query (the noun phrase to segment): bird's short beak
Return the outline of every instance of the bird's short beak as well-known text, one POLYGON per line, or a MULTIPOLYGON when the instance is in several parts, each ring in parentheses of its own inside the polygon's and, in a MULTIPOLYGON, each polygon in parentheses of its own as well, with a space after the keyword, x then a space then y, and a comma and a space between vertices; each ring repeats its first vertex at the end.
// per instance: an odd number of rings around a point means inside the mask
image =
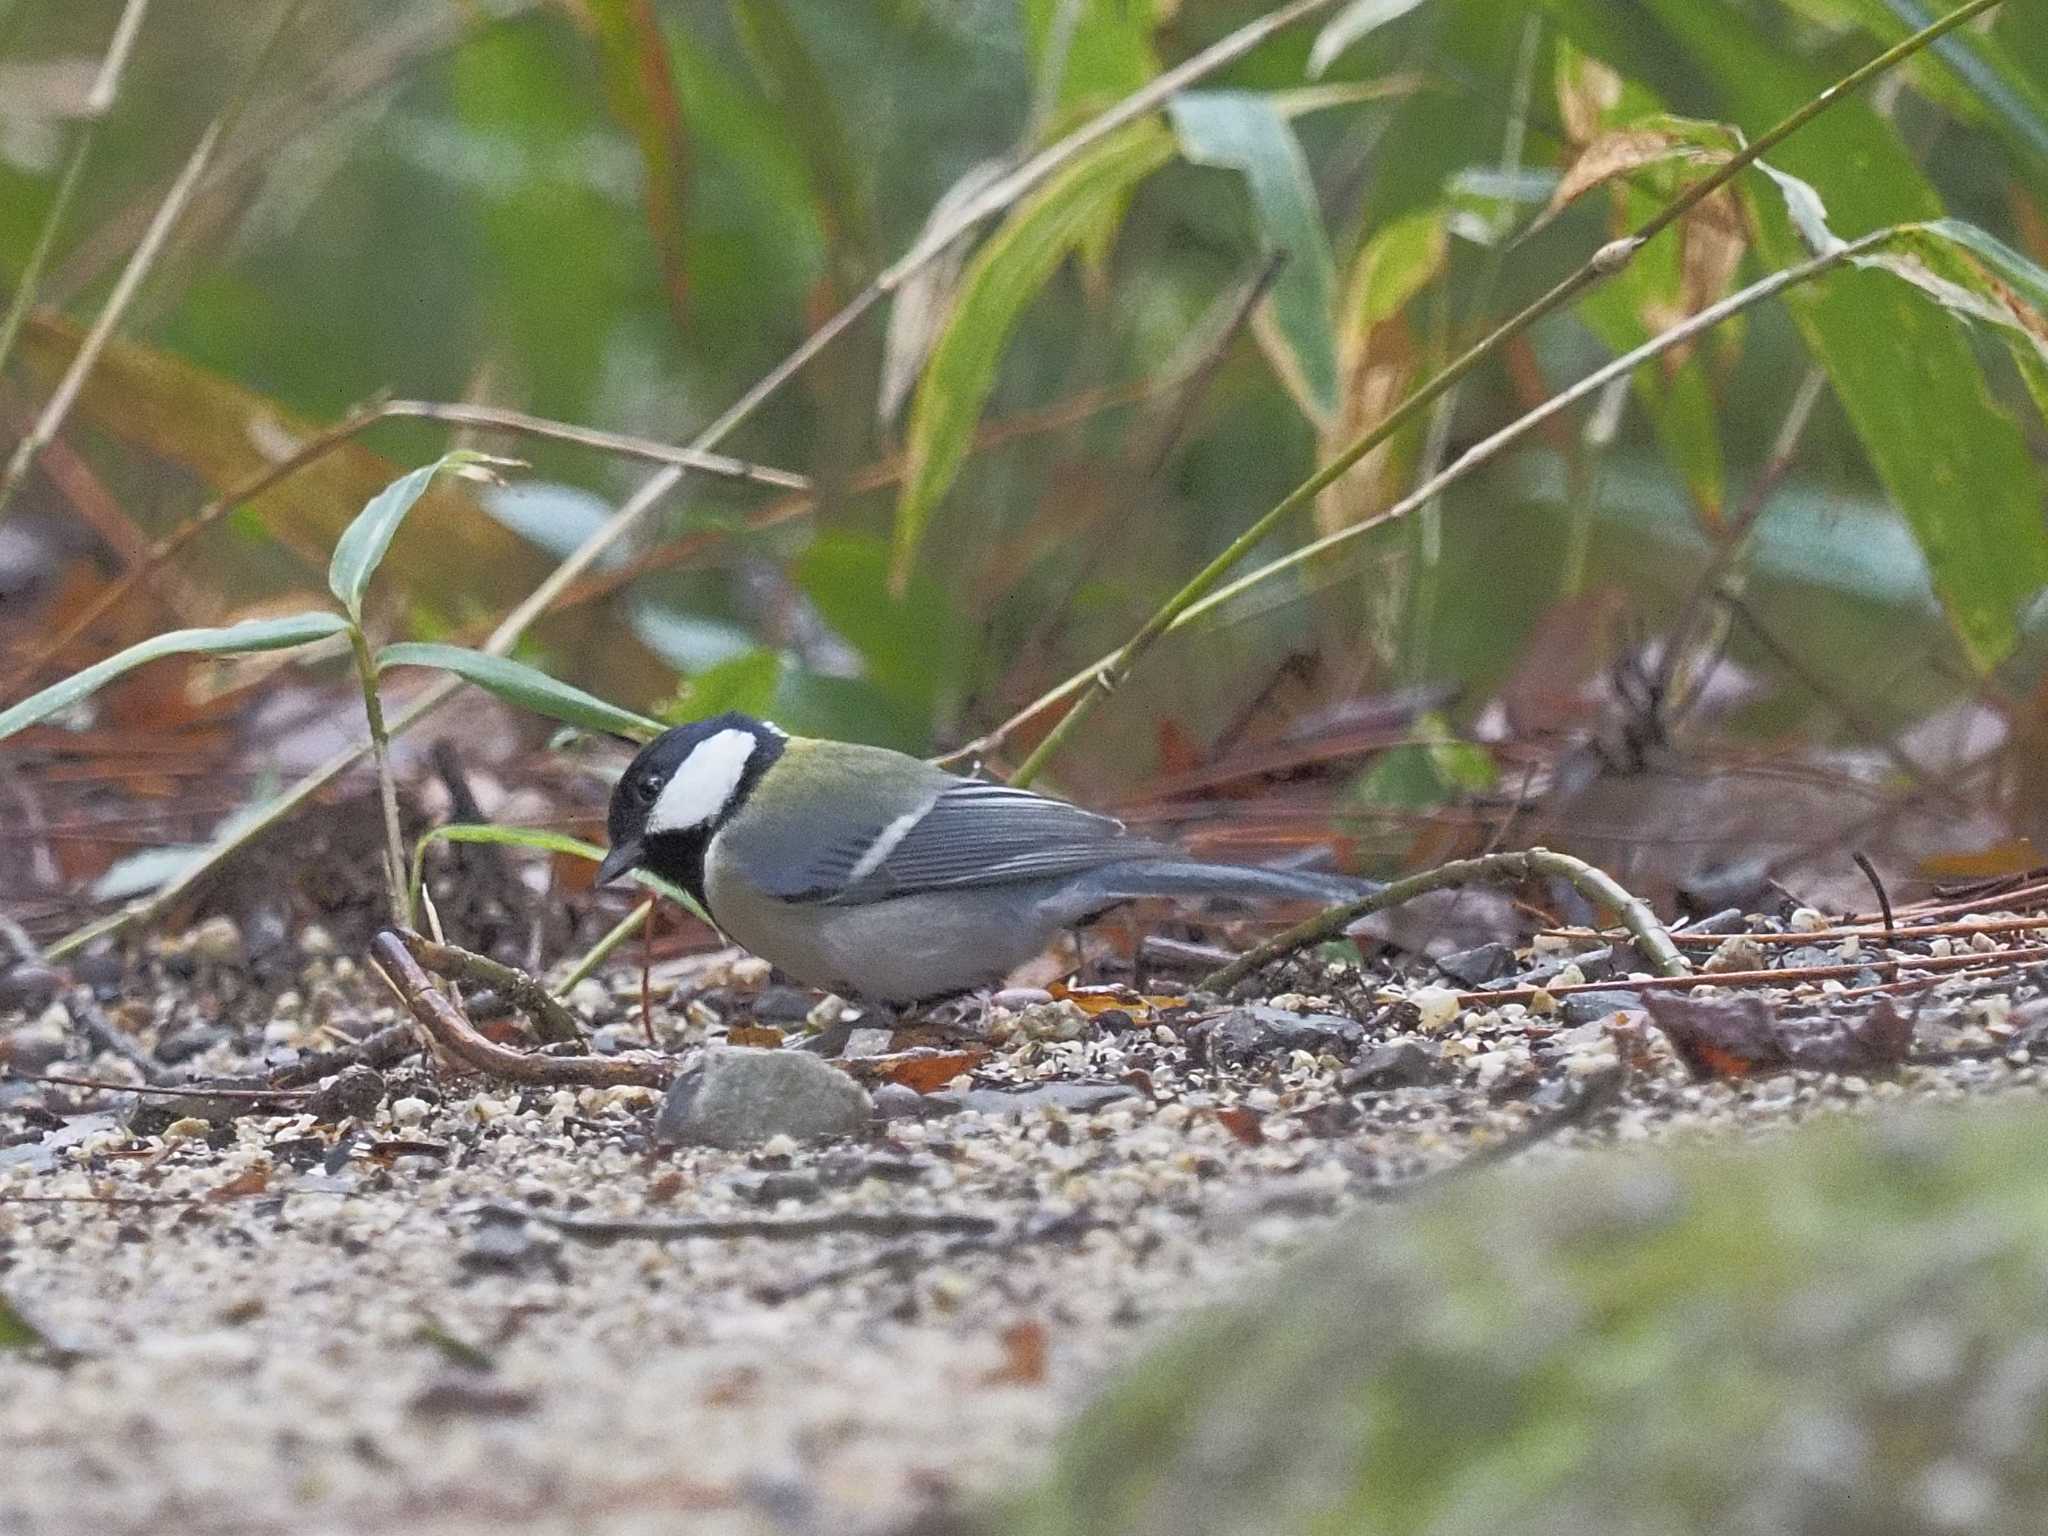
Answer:
POLYGON ((598 869, 595 882, 599 887, 608 884, 641 865, 644 849, 639 839, 630 839, 613 845, 606 854, 598 869))

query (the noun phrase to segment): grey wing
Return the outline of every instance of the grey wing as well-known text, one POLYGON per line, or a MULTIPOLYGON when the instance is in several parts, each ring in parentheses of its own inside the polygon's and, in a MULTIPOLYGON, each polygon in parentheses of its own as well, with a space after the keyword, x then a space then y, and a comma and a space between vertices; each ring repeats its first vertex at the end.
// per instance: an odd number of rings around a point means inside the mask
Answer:
POLYGON ((921 812, 905 815, 859 843, 830 849, 816 866, 815 898, 838 904, 857 904, 919 892, 987 885, 1081 872, 1129 857, 1146 856, 1165 851, 1157 845, 1129 836, 1121 822, 1029 791, 963 780, 941 789, 921 812))

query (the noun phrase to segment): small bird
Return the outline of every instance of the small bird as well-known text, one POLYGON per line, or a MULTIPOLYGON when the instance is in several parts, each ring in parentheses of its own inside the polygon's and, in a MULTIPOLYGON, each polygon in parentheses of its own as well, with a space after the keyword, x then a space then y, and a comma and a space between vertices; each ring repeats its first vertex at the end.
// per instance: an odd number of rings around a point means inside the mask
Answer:
POLYGON ((642 867, 688 890, 729 937, 805 985, 880 1004, 912 1006, 995 985, 1059 933, 1136 898, 1169 897, 1340 902, 1377 889, 1372 883, 1339 877, 1197 861, 1167 845, 1132 836, 1120 821, 1035 792, 956 776, 896 750, 797 736, 738 712, 671 728, 641 749, 618 782, 607 814, 610 848, 597 873, 601 885, 642 867))

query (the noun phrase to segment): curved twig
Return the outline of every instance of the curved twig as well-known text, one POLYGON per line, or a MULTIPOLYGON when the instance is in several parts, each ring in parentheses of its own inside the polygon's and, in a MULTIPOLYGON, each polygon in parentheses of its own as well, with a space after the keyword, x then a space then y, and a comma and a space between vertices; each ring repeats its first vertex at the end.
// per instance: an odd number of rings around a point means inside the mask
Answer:
POLYGON ((1603 871, 1577 858, 1539 848, 1453 861, 1387 885, 1365 897, 1333 907, 1275 937, 1201 980, 1200 989, 1223 993, 1269 963, 1310 945, 1336 937, 1358 918, 1399 905, 1431 891, 1481 882, 1515 883, 1541 875, 1564 879, 1590 900, 1615 909, 1620 920, 1664 977, 1690 976, 1692 968, 1647 905, 1603 871))
POLYGON ((371 942, 371 956, 429 1038, 451 1057, 479 1073, 531 1086, 566 1087, 666 1087, 680 1067, 678 1061, 636 1052, 607 1057, 584 1056, 556 1057, 529 1053, 494 1043, 479 1033, 447 997, 437 990, 407 945, 426 942, 407 930, 384 929, 371 942))

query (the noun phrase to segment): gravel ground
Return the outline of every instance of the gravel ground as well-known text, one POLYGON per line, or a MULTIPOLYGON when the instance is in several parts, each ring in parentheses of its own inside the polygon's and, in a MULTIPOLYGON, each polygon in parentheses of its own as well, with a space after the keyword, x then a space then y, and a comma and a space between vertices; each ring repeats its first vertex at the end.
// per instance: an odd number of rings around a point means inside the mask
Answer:
MULTIPOLYGON (((12 1536, 159 1531, 471 1533, 516 1520, 528 1532, 875 1532, 1039 1471, 1060 1418, 1150 1333, 1204 1300, 1255 1295, 1266 1266, 1350 1207, 1501 1152, 1552 1159, 1585 1144, 1759 1130, 1897 1100, 2037 1093, 2024 985, 1924 1009, 1914 1022, 1919 1065, 1697 1081, 1644 1019, 1599 1001, 1467 1006, 1442 981, 1316 970, 1250 1012, 1091 997, 969 1019, 989 1052, 931 1098, 912 1092, 956 1050, 871 1032, 853 1037, 886 1114, 860 1135, 821 1145, 778 1139, 744 1152, 655 1145, 655 1090, 506 1088, 399 1064, 360 1119, 277 1112, 210 1119, 81 1088, 0 1078, 0 1292, 45 1342, 0 1352, 0 1531, 12 1536), (752 1222, 756 1236, 624 1235, 594 1220, 752 1222)), ((201 1077, 272 1064, 398 1020, 350 959, 315 953, 283 996, 255 993, 218 930, 103 988, 112 1039, 95 1040, 61 1001, 0 1016, 0 1060, 27 1070, 134 1082, 137 1061, 201 1077)), ((655 1014, 664 1047, 683 1050, 792 1009, 755 965, 697 977, 655 1014)), ((575 994, 602 1051, 638 1044, 637 976, 575 994)), ((1498 984, 1562 974, 1556 949, 1520 952, 1498 984)))

